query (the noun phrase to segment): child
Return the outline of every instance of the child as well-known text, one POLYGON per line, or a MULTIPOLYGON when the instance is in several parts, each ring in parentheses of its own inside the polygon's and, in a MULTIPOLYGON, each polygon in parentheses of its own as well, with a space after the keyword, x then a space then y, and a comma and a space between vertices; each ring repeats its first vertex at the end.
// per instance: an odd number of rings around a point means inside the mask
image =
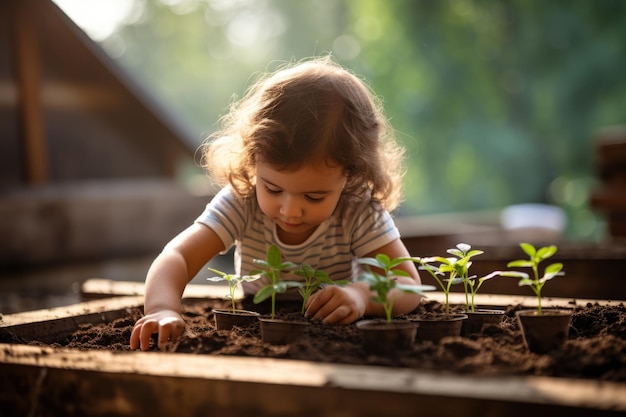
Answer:
MULTIPOLYGON (((181 316, 181 296, 186 285, 210 259, 235 245, 235 272, 243 275, 255 268, 252 259, 265 259, 267 248, 273 243, 279 247, 285 260, 326 271, 333 280, 350 279, 351 283, 344 286, 329 286, 315 293, 307 302, 306 315, 326 323, 349 324, 366 315, 383 315, 382 306, 371 301, 371 293, 366 283, 355 280, 360 271, 354 257, 370 257, 383 252, 391 258, 409 255, 389 214, 400 202, 403 149, 397 144, 375 97, 361 80, 325 56, 291 65, 259 80, 222 120, 222 128, 203 147, 203 165, 223 187, 193 224, 168 243, 149 269, 146 280, 145 316, 136 322, 130 340, 130 348, 147 350, 152 333, 158 333, 158 345, 161 349, 184 333, 185 324, 181 316)), ((419 304, 420 296, 395 291, 394 315, 408 313, 419 304)), ((416 267, 411 261, 400 265, 411 277, 398 277, 399 282, 416 285, 421 283, 416 267)), ((244 284, 244 295, 251 296, 267 282, 259 280, 244 284)))

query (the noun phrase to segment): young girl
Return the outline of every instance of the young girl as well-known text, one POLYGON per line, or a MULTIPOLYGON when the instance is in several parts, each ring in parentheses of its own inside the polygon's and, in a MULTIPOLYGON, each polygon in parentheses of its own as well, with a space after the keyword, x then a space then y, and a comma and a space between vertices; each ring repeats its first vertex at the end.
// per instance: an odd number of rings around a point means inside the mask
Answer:
MULTIPOLYGON (((285 260, 326 271, 333 280, 350 279, 351 283, 344 286, 329 286, 315 293, 308 301, 305 315, 326 323, 349 324, 366 315, 383 315, 382 306, 371 301, 372 294, 366 283, 355 281, 361 270, 355 262, 355 257, 372 257, 381 252, 392 258, 409 255, 389 213, 400 203, 403 148, 398 145, 375 97, 360 79, 335 63, 327 56, 288 66, 258 81, 222 120, 222 128, 203 147, 203 165, 223 187, 193 224, 168 243, 149 269, 146 280, 145 316, 136 322, 130 341, 131 349, 148 349, 152 333, 158 333, 158 344, 161 348, 181 335, 185 328, 181 313, 181 296, 186 285, 210 259, 235 245, 235 273, 244 274, 255 268, 252 259, 265 259, 267 249, 272 243, 278 246, 285 260)), ((394 315, 410 312, 419 304, 420 295, 394 292, 394 315)), ((416 285, 422 283, 413 262, 405 262, 400 265, 411 277, 398 277, 399 282, 416 285)), ((252 297, 266 282, 259 280, 244 284, 244 294, 252 297)), ((297 276, 283 276, 285 280, 297 280, 297 276)))

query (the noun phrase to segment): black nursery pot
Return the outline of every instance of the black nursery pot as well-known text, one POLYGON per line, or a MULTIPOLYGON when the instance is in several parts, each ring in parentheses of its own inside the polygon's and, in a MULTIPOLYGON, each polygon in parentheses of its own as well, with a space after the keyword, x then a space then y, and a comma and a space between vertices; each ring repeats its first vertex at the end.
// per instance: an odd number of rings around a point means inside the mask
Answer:
POLYGON ((543 309, 542 315, 538 315, 536 310, 525 310, 517 311, 516 314, 521 330, 525 346, 530 351, 534 353, 545 354, 560 348, 567 339, 569 334, 569 329, 573 312, 570 310, 547 310, 543 309))
POLYGON ((282 320, 262 317, 259 318, 262 340, 267 343, 278 345, 291 343, 307 335, 310 324, 309 322, 305 321, 282 320))
POLYGON ((497 326, 501 324, 505 315, 504 310, 488 309, 477 309, 472 312, 466 312, 467 319, 462 322, 461 335, 464 336, 477 333, 481 333, 485 326, 497 326))
POLYGON ((465 314, 450 314, 448 315, 444 315, 421 318, 413 319, 420 324, 417 331, 417 341, 430 341, 436 344, 445 337, 449 337, 460 336, 463 322, 469 317, 465 314))
POLYGON ((419 323, 406 320, 396 320, 389 322, 382 320, 362 320, 356 323, 356 327, 360 330, 363 337, 363 347, 367 353, 386 354, 402 351, 410 350, 414 344, 419 323))
POLYGON ((217 309, 213 310, 217 330, 231 330, 234 326, 241 327, 247 327, 252 324, 257 322, 258 320, 259 313, 247 310, 217 309))

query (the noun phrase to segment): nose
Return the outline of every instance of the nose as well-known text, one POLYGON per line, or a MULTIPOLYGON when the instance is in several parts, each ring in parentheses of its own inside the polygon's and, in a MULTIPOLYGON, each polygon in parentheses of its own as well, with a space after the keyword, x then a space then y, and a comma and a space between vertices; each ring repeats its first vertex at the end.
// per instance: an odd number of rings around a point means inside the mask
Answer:
POLYGON ((302 214, 302 209, 297 199, 292 196, 285 195, 281 202, 280 210, 280 214, 287 219, 300 217, 302 214))

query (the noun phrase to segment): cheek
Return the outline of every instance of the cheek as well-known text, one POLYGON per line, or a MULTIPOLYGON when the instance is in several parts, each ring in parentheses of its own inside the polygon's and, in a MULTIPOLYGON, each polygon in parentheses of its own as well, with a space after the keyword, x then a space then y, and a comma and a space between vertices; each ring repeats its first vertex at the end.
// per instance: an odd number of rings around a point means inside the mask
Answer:
POLYGON ((257 202, 262 212, 267 215, 271 210, 271 199, 268 198, 262 191, 257 189, 256 198, 257 198, 257 202))
POLYGON ((314 207, 314 211, 316 219, 324 220, 332 215, 336 207, 336 202, 329 202, 321 205, 318 205, 314 207))

